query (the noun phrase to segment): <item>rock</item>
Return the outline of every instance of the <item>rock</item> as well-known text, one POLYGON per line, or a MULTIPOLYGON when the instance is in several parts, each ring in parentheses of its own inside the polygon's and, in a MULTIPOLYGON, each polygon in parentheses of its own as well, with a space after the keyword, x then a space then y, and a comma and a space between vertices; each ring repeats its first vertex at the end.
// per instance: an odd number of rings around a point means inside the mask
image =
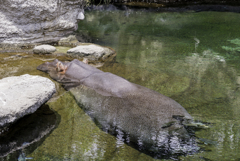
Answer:
POLYGON ((91 61, 103 61, 114 54, 115 54, 115 51, 109 48, 100 46, 99 45, 91 44, 84 44, 71 49, 67 51, 67 55, 74 58, 86 58, 91 61))
POLYGON ((36 43, 45 43, 56 42, 66 35, 68 35, 74 31, 78 28, 77 19, 79 13, 83 15, 84 0, 63 0, 59 1, 53 0, 43 0, 39 1, 35 0, 5 0, 1 1, 0 10, 0 44, 12 44, 17 43, 21 44, 36 43))
POLYGON ((84 10, 81 10, 78 15, 77 18, 77 20, 84 20, 85 16, 84 15, 84 10))
POLYGON ((34 46, 33 52, 36 54, 51 54, 56 51, 56 48, 54 46, 48 45, 40 45, 35 47, 34 46))
POLYGON ((78 45, 79 45, 80 42, 78 40, 75 35, 70 35, 67 37, 61 38, 58 43, 59 46, 76 47, 78 45))
POLYGON ((0 127, 2 127, 9 124, 14 122, 20 118, 26 115, 33 113, 44 103, 50 99, 53 94, 56 90, 55 88, 55 84, 50 80, 46 78, 38 76, 33 76, 26 74, 21 76, 16 76, 4 78, 0 80, 0 127))
POLYGON ((58 46, 73 47, 77 47, 77 46, 82 44, 83 43, 92 42, 92 40, 90 36, 85 33, 78 33, 75 35, 69 35, 68 37, 64 37, 59 40, 58 45, 58 46))

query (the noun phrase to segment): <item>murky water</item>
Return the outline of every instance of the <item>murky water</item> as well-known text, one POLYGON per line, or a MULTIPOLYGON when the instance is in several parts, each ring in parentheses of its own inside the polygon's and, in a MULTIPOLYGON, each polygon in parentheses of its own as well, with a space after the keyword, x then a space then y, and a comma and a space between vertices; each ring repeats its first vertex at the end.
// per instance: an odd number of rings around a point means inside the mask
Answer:
MULTIPOLYGON (((210 128, 196 132, 197 136, 202 143, 198 145, 205 150, 198 153, 186 156, 181 156, 179 160, 240 160, 240 154, 240 74, 240 29, 240 14, 234 13, 207 12, 167 13, 158 13, 127 10, 129 11, 92 11, 86 12, 86 20, 79 22, 79 32, 92 37, 94 43, 111 47, 117 51, 116 63, 107 63, 101 69, 123 77, 133 82, 157 91, 172 98, 178 102, 197 120, 211 123, 210 128)), ((23 154, 33 160, 132 160, 156 160, 151 157, 127 145, 119 139, 100 130, 91 119, 77 104, 70 93, 64 91, 60 85, 56 83, 58 91, 48 103, 49 108, 53 110, 56 115, 55 129, 49 132, 36 143, 29 145, 20 151, 16 151, 1 159, 6 160, 16 159, 23 154)), ((0 78, 14 75, 29 74, 47 76, 47 74, 37 71, 36 67, 46 61, 50 61, 57 56, 48 57, 24 54, 8 53, 0 55, 0 78)), ((56 57, 61 60, 65 61, 66 57, 56 57)))

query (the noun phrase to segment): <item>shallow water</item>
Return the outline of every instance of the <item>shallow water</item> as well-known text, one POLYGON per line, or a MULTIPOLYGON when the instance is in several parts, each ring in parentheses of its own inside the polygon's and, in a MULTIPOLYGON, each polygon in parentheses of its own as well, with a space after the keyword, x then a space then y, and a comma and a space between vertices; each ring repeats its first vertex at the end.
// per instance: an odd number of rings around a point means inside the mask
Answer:
MULTIPOLYGON (((234 13, 207 12, 161 13, 129 10, 125 11, 90 11, 85 13, 86 19, 79 23, 79 32, 91 36, 94 43, 111 47, 117 51, 116 61, 111 63, 105 63, 101 70, 110 72, 123 77, 133 82, 157 91, 176 100, 197 120, 211 123, 209 129, 197 131, 196 135, 202 143, 198 145, 205 150, 198 153, 186 156, 181 156, 179 160, 239 160, 240 156, 240 93, 239 89, 240 83, 240 71, 239 58, 240 46, 240 14, 234 13)), ((154 160, 153 158, 127 145, 119 139, 100 130, 91 119, 77 104, 70 93, 64 91, 60 85, 56 83, 58 91, 47 104, 56 114, 57 118, 55 129, 46 134, 41 140, 24 148, 20 152, 16 151, 0 160, 18 159, 20 154, 24 154, 32 160, 129 160, 154 160)), ((56 57, 57 56, 41 56, 12 53, 0 54, 0 78, 16 75, 27 74, 40 75, 48 77, 45 73, 36 70, 37 66, 56 57)), ((57 57, 61 60, 70 59, 65 57, 57 57)))

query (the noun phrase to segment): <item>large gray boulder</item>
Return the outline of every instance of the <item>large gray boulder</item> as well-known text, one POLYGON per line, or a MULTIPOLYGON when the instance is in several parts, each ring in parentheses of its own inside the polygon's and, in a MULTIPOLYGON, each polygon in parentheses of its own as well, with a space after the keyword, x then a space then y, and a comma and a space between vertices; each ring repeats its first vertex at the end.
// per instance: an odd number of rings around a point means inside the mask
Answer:
POLYGON ((34 112, 44 103, 49 100, 56 90, 55 85, 52 81, 47 78, 42 77, 38 76, 33 76, 26 74, 21 76, 16 76, 4 78, 0 80, 0 127, 2 127, 9 124, 14 122, 20 118, 26 115, 30 114, 34 112))
POLYGON ((25 43, 43 43, 56 42, 66 35, 71 33, 76 30, 78 26, 77 21, 83 18, 83 9, 84 1, 82 0, 25 0, 1 0, 0 3, 0 46, 4 47, 4 44, 25 43))
POLYGON ((91 61, 96 61, 100 60, 103 61, 114 54, 115 54, 115 51, 109 48, 100 46, 99 45, 91 44, 82 44, 84 45, 80 45, 74 48, 70 49, 67 51, 67 55, 74 58, 86 58, 90 60, 91 61))

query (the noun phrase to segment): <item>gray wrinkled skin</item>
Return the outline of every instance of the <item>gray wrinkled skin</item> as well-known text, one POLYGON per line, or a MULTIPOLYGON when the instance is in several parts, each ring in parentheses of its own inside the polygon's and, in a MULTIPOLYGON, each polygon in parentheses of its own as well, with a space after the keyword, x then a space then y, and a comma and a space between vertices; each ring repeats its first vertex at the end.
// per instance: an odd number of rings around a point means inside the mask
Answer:
POLYGON ((72 33, 73 31, 77 29, 77 22, 78 14, 83 12, 82 8, 83 6, 83 0, 0 0, 0 43, 4 44, 23 43, 43 43, 56 42, 65 35, 72 33))
POLYGON ((186 110, 179 104, 170 98, 150 89, 130 82, 123 78, 116 75, 99 70, 75 59, 71 62, 61 62, 68 67, 65 74, 59 74, 56 69, 56 65, 59 61, 56 59, 55 61, 42 64, 36 69, 49 73, 50 76, 57 81, 63 84, 63 86, 71 92, 81 107, 95 120, 100 124, 102 129, 119 136, 118 134, 123 133, 125 138, 123 140, 127 142, 131 141, 138 144, 139 146, 143 145, 148 148, 155 149, 166 149, 172 151, 169 153, 177 153, 181 152, 186 153, 190 151, 198 149, 195 142, 188 133, 183 124, 193 119, 186 110))

